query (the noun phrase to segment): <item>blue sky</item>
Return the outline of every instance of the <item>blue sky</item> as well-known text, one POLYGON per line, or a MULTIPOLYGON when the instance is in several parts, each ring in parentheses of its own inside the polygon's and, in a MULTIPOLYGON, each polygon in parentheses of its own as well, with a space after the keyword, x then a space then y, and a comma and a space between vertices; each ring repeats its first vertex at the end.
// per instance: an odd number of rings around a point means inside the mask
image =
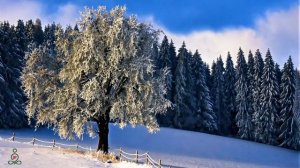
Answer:
POLYGON ((187 33, 195 30, 204 29, 220 30, 229 27, 253 27, 255 23, 255 19, 263 15, 267 10, 276 10, 287 9, 294 5, 298 4, 298 0, 220 0, 75 0, 71 1, 64 0, 60 1, 48 1, 50 8, 49 12, 53 12, 59 6, 70 2, 80 6, 93 6, 104 5, 111 8, 117 5, 126 5, 128 9, 128 12, 136 14, 139 16, 153 16, 158 24, 164 25, 169 30, 178 33, 187 33))
POLYGON ((58 1, 50 0, 0 0, 0 20, 7 20, 14 22, 19 18, 26 20, 30 18, 34 19, 38 17, 45 23, 58 22, 63 25, 74 24, 79 17, 79 12, 84 6, 93 7, 104 5, 109 9, 117 5, 126 5, 128 14, 136 14, 140 20, 149 22, 157 28, 162 29, 168 37, 173 39, 177 47, 180 47, 182 41, 186 41, 187 47, 193 51, 197 49, 202 53, 203 59, 210 63, 220 55, 224 57, 229 50, 235 59, 238 48, 242 47, 247 54, 250 49, 254 51, 259 48, 264 54, 269 47, 275 59, 281 65, 286 61, 288 56, 292 54, 295 64, 300 67, 299 58, 299 4, 298 0, 199 0, 62 0, 58 1))

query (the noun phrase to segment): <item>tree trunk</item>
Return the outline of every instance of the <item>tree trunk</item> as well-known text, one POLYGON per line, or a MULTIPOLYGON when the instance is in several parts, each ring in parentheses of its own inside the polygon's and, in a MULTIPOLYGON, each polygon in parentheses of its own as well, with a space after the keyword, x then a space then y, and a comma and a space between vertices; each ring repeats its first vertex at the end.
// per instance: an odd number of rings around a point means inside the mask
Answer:
POLYGON ((105 114, 100 116, 98 124, 98 128, 99 132, 98 131, 99 136, 98 147, 97 146, 97 151, 99 151, 99 150, 106 154, 108 153, 108 141, 109 127, 109 123, 110 119, 109 114, 110 109, 108 109, 105 114))

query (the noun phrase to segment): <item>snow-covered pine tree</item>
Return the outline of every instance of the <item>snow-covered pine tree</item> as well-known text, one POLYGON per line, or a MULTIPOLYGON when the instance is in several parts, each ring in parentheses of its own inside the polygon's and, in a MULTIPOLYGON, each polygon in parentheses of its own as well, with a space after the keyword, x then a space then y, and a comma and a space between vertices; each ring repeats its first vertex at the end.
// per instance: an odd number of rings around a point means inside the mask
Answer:
MULTIPOLYGON (((255 120, 255 116, 256 116, 260 113, 261 103, 260 97, 261 93, 261 89, 262 77, 263 72, 264 64, 261 54, 259 50, 258 49, 255 53, 254 62, 254 87, 252 92, 253 96, 253 102, 252 106, 254 111, 254 113, 252 117, 252 122, 254 122, 254 130, 256 130, 257 124, 256 126, 257 122, 255 120)), ((254 131, 254 139, 255 141, 259 140, 257 138, 256 131, 254 131)))
POLYGON ((43 32, 42 24, 40 19, 36 19, 34 26, 34 38, 37 46, 41 45, 44 41, 44 37, 43 32))
POLYGON ((209 65, 206 63, 204 63, 204 69, 205 73, 206 81, 207 86, 210 92, 210 96, 212 100, 212 95, 211 97, 212 93, 211 95, 212 89, 212 80, 211 71, 209 65))
MULTIPOLYGON (((255 84, 255 79, 254 58, 252 53, 250 49, 248 56, 247 68, 248 68, 247 74, 248 86, 248 101, 249 105, 248 112, 251 117, 251 122, 252 122, 251 126, 254 127, 254 123, 255 124, 253 119, 254 113, 253 105, 254 103, 254 94, 253 96, 255 84)), ((250 140, 253 140, 254 138, 254 132, 255 131, 251 132, 250 140)))
POLYGON ((171 41, 169 47, 169 53, 171 66, 170 70, 172 74, 172 83, 171 96, 171 100, 170 98, 171 102, 175 103, 174 102, 175 90, 175 75, 176 77, 175 72, 177 63, 176 50, 176 49, 172 40, 171 41))
POLYGON ((259 142, 261 142, 267 144, 276 144, 276 121, 278 116, 276 115, 278 114, 277 109, 277 101, 276 97, 279 91, 279 89, 276 77, 274 63, 269 49, 266 54, 265 62, 263 72, 262 78, 260 98, 261 104, 261 108, 258 113, 255 113, 255 123, 256 127, 255 134, 255 139, 259 142))
POLYGON ((297 146, 300 139, 298 139, 297 133, 299 129, 297 121, 297 117, 294 112, 295 100, 295 73, 293 63, 291 57, 289 57, 288 61, 284 64, 282 78, 281 77, 282 85, 281 83, 280 104, 281 109, 280 114, 280 119, 282 123, 279 130, 279 138, 280 146, 286 147, 288 148, 297 149, 297 146))
POLYGON ((228 121, 229 129, 229 134, 232 135, 236 135, 238 130, 235 118, 237 113, 236 111, 235 104, 236 94, 235 89, 236 75, 232 58, 229 52, 228 53, 226 62, 226 66, 224 74, 224 97, 225 103, 224 101, 225 106, 224 113, 225 115, 229 116, 229 123, 228 121))
POLYGON ((247 100, 249 91, 248 90, 247 68, 247 66, 243 52, 240 47, 238 54, 237 60, 236 75, 236 96, 236 111, 237 109, 236 121, 238 129, 238 135, 243 139, 251 139, 252 129, 251 121, 252 117, 249 113, 249 107, 250 105, 247 100))
MULTIPOLYGON (((108 144, 109 120, 116 121, 122 128, 128 123, 134 126, 141 124, 146 126, 151 133, 159 129, 155 117, 157 113, 165 112, 171 104, 165 97, 166 91, 165 79, 168 72, 166 68, 154 77, 154 66, 151 59, 152 55, 152 45, 156 42, 158 31, 153 30, 151 26, 138 22, 135 16, 125 16, 125 7, 117 7, 108 12, 104 7, 100 7, 96 10, 87 8, 82 14, 80 24, 80 31, 72 31, 72 33, 65 33, 61 30, 58 30, 56 43, 58 60, 62 60, 62 67, 59 73, 59 82, 56 82, 56 91, 49 91, 49 96, 44 99, 35 101, 35 89, 31 87, 33 82, 24 82, 27 94, 31 102, 38 106, 43 103, 47 107, 51 107, 51 111, 41 111, 29 108, 26 110, 30 117, 39 116, 37 122, 39 124, 47 123, 54 126, 62 138, 82 137, 87 123, 90 133, 97 133, 99 137, 99 141, 97 149, 107 153, 108 151, 108 144), (88 121, 96 121, 98 130, 94 130, 93 125, 88 121)), ((47 54, 43 51, 40 55, 47 54)), ((55 73, 49 73, 55 75, 55 73)))
POLYGON ((175 79, 176 79, 175 83, 176 89, 176 93, 174 99, 175 107, 174 126, 178 128, 183 128, 187 129, 189 125, 188 121, 187 121, 189 117, 192 110, 189 105, 189 100, 191 96, 188 89, 189 79, 188 74, 189 76, 188 69, 188 60, 189 54, 187 50, 184 41, 181 47, 178 51, 178 62, 177 64, 175 73, 176 75, 175 79))
POLYGON ((193 60, 192 64, 191 69, 192 70, 191 75, 194 75, 191 79, 190 83, 194 83, 194 85, 191 91, 191 93, 195 99, 196 110, 194 113, 194 120, 195 118, 197 122, 196 125, 196 129, 201 131, 204 132, 212 133, 216 133, 217 129, 217 119, 215 114, 212 108, 212 104, 210 95, 209 90, 207 86, 206 79, 205 66, 197 49, 192 58, 193 60))
POLYGON ((277 110, 277 114, 278 118, 277 116, 275 124, 276 132, 276 137, 279 137, 280 132, 279 131, 281 125, 283 124, 280 118, 280 113, 281 109, 280 102, 281 84, 281 82, 282 72, 281 72, 279 64, 275 63, 275 72, 276 80, 278 84, 278 95, 277 93, 276 98, 277 102, 276 100, 277 106, 276 104, 277 110))
POLYGON ((24 59, 25 53, 27 50, 27 46, 28 44, 26 34, 26 29, 23 21, 22 20, 18 20, 18 21, 15 32, 16 34, 16 39, 18 46, 19 44, 20 52, 21 52, 20 54, 24 57, 21 59, 24 59))
POLYGON ((48 46, 54 49, 55 47, 55 43, 56 37, 55 39, 56 24, 54 23, 50 24, 52 25, 48 24, 49 25, 45 26, 44 35, 44 42, 49 44, 48 45, 48 46))
MULTIPOLYGON (((0 128, 6 127, 6 123, 5 123, 7 119, 7 113, 6 115, 2 115, 5 113, 6 107, 5 97, 7 93, 6 92, 7 87, 6 76, 6 69, 2 59, 2 55, 0 51, 0 87, 1 85, 0 90, 0 128)), ((2 29, 0 29, 0 35, 2 35, 2 29)), ((2 43, 0 43, 0 48, 2 48, 2 43)))
POLYGON ((297 135, 298 142, 297 145, 297 150, 300 150, 300 71, 296 69, 295 72, 296 84, 295 91, 296 89, 295 96, 295 105, 293 110, 295 117, 296 115, 297 121, 296 119, 298 127, 299 131, 298 129, 296 136, 297 135))
POLYGON ((28 20, 26 23, 25 27, 26 29, 26 35, 28 42, 28 44, 32 44, 35 43, 35 34, 34 36, 35 32, 35 28, 34 24, 32 20, 28 20))
POLYGON ((217 59, 216 66, 212 66, 216 69, 213 70, 214 74, 212 75, 213 79, 213 84, 212 88, 213 92, 213 110, 216 115, 217 119, 217 125, 219 129, 219 133, 221 134, 225 134, 225 135, 229 133, 229 120, 230 116, 224 113, 225 104, 224 89, 224 71, 225 71, 223 62, 221 56, 217 59))
POLYGON ((23 127, 27 125, 26 121, 26 117, 24 111, 24 96, 19 77, 20 77, 24 55, 20 43, 18 43, 15 27, 10 26, 8 22, 3 22, 5 23, 0 23, 0 52, 2 65, 1 76, 4 77, 4 82, 0 89, 0 95, 4 97, 3 101, 5 105, 2 108, 2 113, 0 113, 0 127, 9 128, 18 128, 23 127))
MULTIPOLYGON (((158 70, 169 69, 170 73, 168 73, 166 80, 167 87, 167 91, 166 98, 171 101, 172 101, 173 91, 173 86, 174 84, 173 79, 173 75, 171 70, 173 66, 173 61, 169 52, 170 52, 170 47, 167 36, 164 36, 164 37, 160 46, 159 52, 157 60, 155 60, 158 70)), ((172 125, 173 115, 174 112, 170 107, 165 114, 159 114, 157 115, 158 123, 163 126, 170 126, 172 125)))

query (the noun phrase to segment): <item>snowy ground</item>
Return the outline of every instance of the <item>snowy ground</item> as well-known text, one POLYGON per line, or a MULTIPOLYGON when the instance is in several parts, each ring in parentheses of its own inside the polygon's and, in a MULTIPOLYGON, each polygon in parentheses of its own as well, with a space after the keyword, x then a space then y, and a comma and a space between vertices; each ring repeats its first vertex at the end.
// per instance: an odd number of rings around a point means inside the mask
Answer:
POLYGON ((0 139, 0 167, 3 168, 12 167, 16 166, 22 168, 47 168, 55 166, 55 168, 97 168, 148 168, 144 165, 137 165, 133 163, 124 162, 111 164, 107 163, 103 163, 89 156, 85 156, 77 154, 73 154, 67 153, 63 151, 57 150, 52 150, 48 148, 40 147, 32 147, 32 145, 7 141, 0 139), (19 159, 22 163, 19 165, 9 165, 8 162, 13 153, 12 149, 17 148, 17 154, 19 155, 19 159))
MULTIPOLYGON (((179 168, 188 167, 186 168, 201 167, 242 168, 300 168, 300 152, 285 149, 236 139, 193 132, 164 128, 156 134, 148 134, 144 127, 139 127, 135 128, 127 127, 122 130, 115 126, 110 125, 110 151, 117 153, 120 146, 127 151, 132 153, 139 149, 140 153, 148 151, 155 160, 161 159, 163 164, 179 168)), ((75 164, 78 167, 110 167, 111 165, 100 163, 90 158, 78 158, 78 156, 68 156, 61 154, 52 155, 50 151, 43 151, 39 154, 35 149, 17 148, 22 152, 23 162, 22 166, 24 166, 27 159, 32 164, 36 162, 44 163, 43 158, 49 157, 46 162, 53 162, 50 160, 62 160, 56 164, 55 162, 56 167, 74 167, 75 164)), ((36 137, 48 140, 55 139, 59 142, 75 144, 78 142, 80 145, 95 148, 98 138, 92 139, 85 135, 82 141, 67 141, 59 140, 58 135, 53 135, 53 131, 46 128, 42 128, 34 132, 33 129, 9 130, 0 130, 0 137, 6 138, 11 136, 13 131, 16 132, 16 136, 25 137, 36 137)), ((9 158, 12 151, 11 146, 5 146, 0 140, 0 167, 7 163, 7 158, 9 158)), ((130 167, 134 165, 126 166, 123 163, 111 166, 130 167)))

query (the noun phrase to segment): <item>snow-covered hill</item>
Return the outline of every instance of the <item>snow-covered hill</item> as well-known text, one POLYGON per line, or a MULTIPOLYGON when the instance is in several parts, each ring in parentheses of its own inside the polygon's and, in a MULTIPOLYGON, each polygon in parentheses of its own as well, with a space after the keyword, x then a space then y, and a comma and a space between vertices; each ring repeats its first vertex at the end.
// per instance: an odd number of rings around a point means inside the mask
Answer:
MULTIPOLYGON (((161 159, 163 164, 178 168, 185 167, 191 168, 196 167, 245 168, 251 167, 258 168, 262 167, 267 168, 275 167, 282 168, 300 168, 300 152, 290 150, 272 146, 230 138, 187 131, 165 128, 161 128, 161 130, 155 134, 148 134, 146 129, 143 127, 132 128, 128 127, 122 130, 116 126, 110 125, 110 151, 117 153, 120 146, 127 151, 132 152, 139 149, 139 152, 144 152, 148 151, 154 159, 161 159)), ((95 148, 97 142, 97 138, 93 139, 89 138, 87 135, 83 137, 83 141, 77 140, 77 142, 59 140, 58 135, 53 135, 53 131, 46 128, 40 128, 35 133, 33 129, 9 130, 0 130, 0 137, 6 138, 11 136, 13 131, 16 132, 16 135, 22 137, 36 137, 49 140, 55 139, 59 142, 69 143, 73 144, 79 142, 80 145, 95 148)), ((4 153, 6 153, 6 155, 11 152, 11 146, 5 146, 0 140, 0 168, 3 161, 4 153)), ((54 158, 64 160, 63 163, 70 163, 72 166, 72 160, 77 161, 77 157, 73 156, 69 158, 64 156, 58 155, 54 158)), ((86 163, 85 167, 94 167, 101 163, 94 161, 88 163, 84 161, 88 158, 82 158, 85 160, 75 165, 83 165, 86 163)), ((38 158, 35 160, 40 160, 38 157, 43 155, 38 155, 29 150, 22 156, 29 158, 38 158)), ((25 162, 26 158, 23 159, 25 162)))

